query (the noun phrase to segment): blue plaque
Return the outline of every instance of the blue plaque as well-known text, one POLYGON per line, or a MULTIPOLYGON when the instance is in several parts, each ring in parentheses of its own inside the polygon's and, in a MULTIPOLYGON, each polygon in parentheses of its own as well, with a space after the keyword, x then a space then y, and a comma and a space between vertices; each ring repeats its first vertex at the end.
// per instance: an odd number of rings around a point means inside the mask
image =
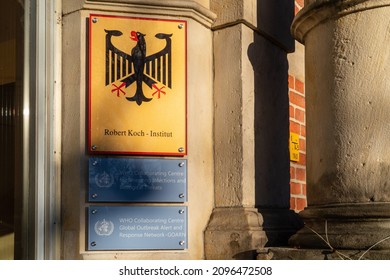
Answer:
POLYGON ((104 157, 100 158, 89 158, 89 202, 185 202, 187 197, 187 162, 184 158, 179 160, 173 159, 156 159, 134 158, 110 158, 104 157))
POLYGON ((88 250, 183 250, 187 248, 187 207, 183 206, 90 206, 88 210, 88 250))

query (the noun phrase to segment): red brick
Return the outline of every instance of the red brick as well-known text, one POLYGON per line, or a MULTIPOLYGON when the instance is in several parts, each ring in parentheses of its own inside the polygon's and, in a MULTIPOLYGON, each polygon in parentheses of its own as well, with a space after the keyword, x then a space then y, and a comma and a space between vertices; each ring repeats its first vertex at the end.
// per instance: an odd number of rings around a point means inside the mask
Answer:
POLYGON ((293 76, 289 75, 288 76, 288 85, 290 89, 295 89, 295 78, 293 76))
POLYGON ((289 95, 290 99, 290 103, 291 103, 298 106, 302 108, 305 108, 305 98, 303 96, 296 93, 292 91, 290 91, 289 95))
MULTIPOLYGON (((302 110, 298 108, 295 108, 295 119, 300 122, 303 123, 305 122, 305 111, 302 110)), ((290 115, 291 117, 291 114, 290 115)))
POLYGON ((291 210, 295 210, 296 208, 296 202, 295 198, 291 197, 290 198, 290 208, 291 210))
POLYGON ((298 211, 305 210, 303 209, 307 206, 307 202, 306 199, 302 198, 296 198, 296 210, 298 211))
POLYGON ((306 126, 305 125, 301 125, 301 134, 300 132, 301 136, 306 137, 306 126))
POLYGON ((296 179, 302 181, 306 181, 306 169, 304 168, 296 168, 296 179))
POLYGON ((301 10, 299 8, 296 4, 295 7, 294 11, 295 15, 301 10))
POLYGON ((300 7, 304 7, 304 0, 295 0, 295 1, 300 7))
POLYGON ((290 166, 290 177, 291 179, 295 179, 296 177, 296 175, 295 168, 290 166))
POLYGON ((304 83, 301 81, 297 79, 295 79, 295 90, 303 94, 304 94, 304 83))
POLYGON ((300 151, 302 151, 306 152, 306 140, 304 139, 299 139, 299 147, 300 151))
POLYGON ((302 194, 301 188, 301 184, 292 182, 290 184, 290 193, 293 195, 298 195, 302 194))
POLYGON ((299 164, 306 166, 306 154, 300 153, 299 160, 299 164))
POLYGON ((290 121, 290 131, 297 134, 300 134, 301 131, 300 124, 296 122, 292 121, 290 121))
POLYGON ((294 107, 290 105, 289 108, 289 114, 290 118, 295 118, 295 111, 294 107))
POLYGON ((307 188, 306 184, 302 184, 302 193, 305 197, 307 194, 307 188))

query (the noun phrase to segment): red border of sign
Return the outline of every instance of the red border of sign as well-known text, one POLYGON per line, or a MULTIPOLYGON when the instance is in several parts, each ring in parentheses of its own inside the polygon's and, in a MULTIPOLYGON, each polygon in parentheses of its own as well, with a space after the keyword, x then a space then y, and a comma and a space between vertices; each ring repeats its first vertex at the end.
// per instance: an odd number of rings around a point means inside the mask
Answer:
POLYGON ((164 19, 156 18, 148 18, 125 16, 110 15, 94 14, 90 14, 88 22, 89 26, 88 43, 88 138, 87 149, 90 154, 100 154, 129 155, 168 156, 186 156, 188 153, 187 146, 188 148, 187 137, 187 21, 185 20, 164 19), (185 152, 169 153, 145 152, 130 152, 108 151, 96 151, 92 150, 91 127, 91 88, 91 57, 92 53, 91 49, 92 35, 92 17, 118 18, 127 19, 148 20, 157 21, 185 23, 185 51, 184 49, 186 66, 185 69, 185 82, 184 80, 185 88, 185 152))

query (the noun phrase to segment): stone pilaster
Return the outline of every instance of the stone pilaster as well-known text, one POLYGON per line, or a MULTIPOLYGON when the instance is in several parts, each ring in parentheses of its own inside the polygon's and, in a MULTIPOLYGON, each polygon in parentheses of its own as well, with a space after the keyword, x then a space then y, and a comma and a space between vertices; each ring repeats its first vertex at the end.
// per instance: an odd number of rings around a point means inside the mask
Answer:
MULTIPOLYGON (((201 259, 204 255, 204 242, 202 235, 213 209, 213 189, 214 179, 213 156, 213 77, 212 34, 211 27, 216 15, 209 10, 208 0, 172 0, 168 1, 154 0, 114 0, 110 1, 96 0, 63 0, 63 50, 62 55, 63 65, 62 114, 63 118, 62 191, 62 258, 67 259, 175 259, 201 259), (90 155, 86 153, 87 110, 88 62, 88 28, 87 24, 90 14, 101 14, 112 16, 166 20, 185 20, 187 36, 186 45, 187 60, 186 79, 187 93, 187 147, 189 152, 186 158, 188 163, 187 180, 188 199, 184 205, 188 207, 188 225, 186 233, 188 237, 188 250, 145 250, 91 251, 87 250, 86 238, 89 227, 86 211, 87 207, 98 204, 87 202, 88 182, 88 159, 90 155)), ((110 206, 118 205, 132 206, 132 203, 109 203, 110 206)), ((159 201, 158 206, 173 206, 159 201)), ((160 155, 154 157, 164 159, 160 155)), ((107 205, 105 202, 98 205, 107 205)))
POLYGON ((233 0, 229 1, 211 1, 211 9, 217 14, 218 18, 214 27, 214 55, 215 77, 214 83, 215 123, 215 206, 205 233, 205 259, 253 259, 256 248, 263 247, 267 239, 265 233, 262 229, 262 217, 254 207, 255 203, 254 134, 254 78, 253 71, 246 53, 249 45, 253 42, 253 31, 248 24, 256 22, 256 1, 248 0, 233 0), (252 9, 247 9, 248 5, 252 9))
POLYGON ((305 2, 305 7, 297 16, 292 27, 293 33, 298 40, 305 44, 306 58, 307 161, 308 207, 301 214, 307 226, 290 239, 291 245, 302 248, 329 248, 325 240, 335 249, 364 250, 379 242, 372 250, 381 249, 390 249, 390 240, 384 240, 390 233, 390 149, 389 141, 390 129, 390 83, 388 78, 390 67, 390 50, 387 46, 390 42, 388 23, 390 16, 390 1, 360 1, 354 0, 336 1, 313 0, 305 2))

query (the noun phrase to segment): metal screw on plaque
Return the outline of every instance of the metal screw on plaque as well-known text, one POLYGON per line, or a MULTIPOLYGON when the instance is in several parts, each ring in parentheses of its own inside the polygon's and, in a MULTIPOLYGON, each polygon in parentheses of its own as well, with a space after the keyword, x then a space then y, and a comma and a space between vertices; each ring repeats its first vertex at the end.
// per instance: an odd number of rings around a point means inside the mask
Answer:
POLYGON ((184 152, 184 148, 182 147, 181 147, 177 150, 180 152, 184 152))
POLYGON ((92 21, 93 23, 97 23, 98 21, 98 19, 97 18, 93 18, 92 21))
POLYGON ((179 167, 182 167, 186 164, 184 162, 180 162, 179 165, 179 167))
POLYGON ((179 244, 180 246, 184 246, 185 245, 185 241, 180 241, 179 244))
POLYGON ((96 145, 92 145, 91 148, 92 150, 96 150, 97 148, 97 146, 96 145))
POLYGON ((180 195, 179 193, 179 198, 184 198, 184 194, 182 192, 180 195))
POLYGON ((95 210, 94 208, 91 212, 92 214, 96 214, 97 212, 96 208, 95 210))
POLYGON ((95 241, 94 241, 92 242, 91 243, 92 248, 93 247, 97 245, 95 241))
POLYGON ((98 197, 98 194, 94 193, 93 195, 92 193, 92 198, 95 199, 98 197))
POLYGON ((180 29, 181 29, 185 26, 183 24, 179 24, 178 27, 180 29))
POLYGON ((182 209, 180 209, 179 212, 179 214, 183 214, 185 211, 182 209))

